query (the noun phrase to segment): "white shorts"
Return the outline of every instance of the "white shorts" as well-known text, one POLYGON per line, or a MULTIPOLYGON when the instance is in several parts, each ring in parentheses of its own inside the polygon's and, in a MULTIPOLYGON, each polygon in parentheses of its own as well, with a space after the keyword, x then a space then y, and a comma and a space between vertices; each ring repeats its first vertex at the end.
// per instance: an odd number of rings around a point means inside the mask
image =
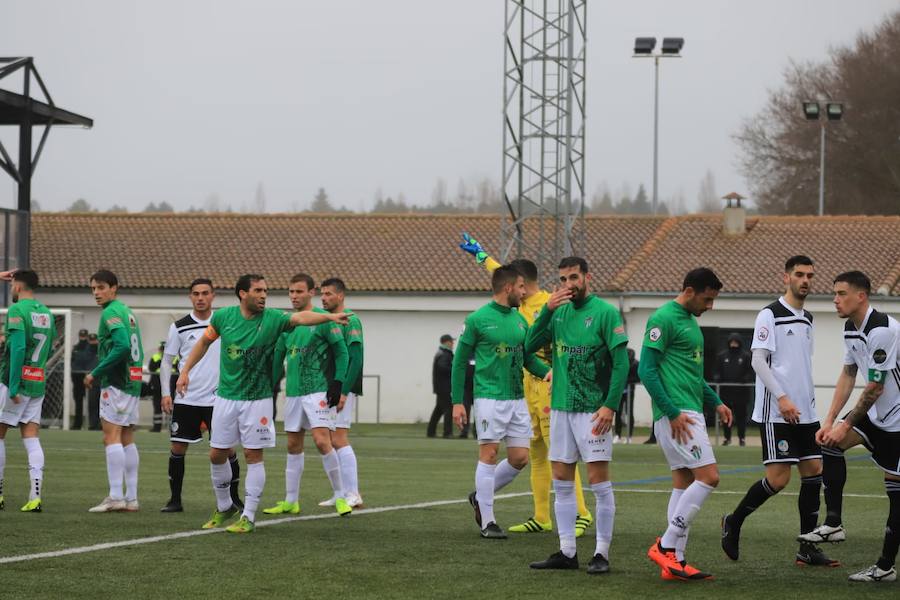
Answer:
POLYGON ((612 460, 612 432, 608 432, 602 436, 597 436, 592 433, 593 423, 591 419, 593 413, 577 412, 571 412, 552 410, 550 417, 550 448, 549 457, 551 461, 569 464, 577 463, 579 458, 586 463, 612 460))
POLYGON ((474 424, 477 428, 479 444, 496 443, 505 439, 507 447, 529 447, 532 434, 531 418, 526 403, 524 399, 510 400, 497 400, 481 398, 475 398, 474 403, 474 424))
POLYGON ((334 429, 334 409, 328 406, 325 392, 319 392, 299 397, 287 397, 285 404, 284 426, 286 432, 298 432, 315 428, 326 428, 330 430, 334 429))
POLYGON ((123 391, 113 387, 101 388, 100 399, 100 407, 99 412, 100 418, 113 424, 125 427, 138 424, 139 418, 139 397, 128 395, 123 391))
POLYGON ((30 397, 19 394, 19 403, 14 403, 9 397, 9 390, 6 385, 0 384, 0 407, 2 407, 2 414, 0 414, 0 423, 10 426, 15 427, 19 425, 32 422, 40 424, 43 396, 39 397, 30 397))
POLYGON ((219 449, 233 448, 239 444, 246 449, 258 449, 274 447, 276 438, 273 415, 273 398, 253 400, 233 400, 216 397, 212 417, 210 446, 219 449))
POLYGON ((705 420, 702 414, 692 411, 681 411, 694 420, 694 424, 689 426, 689 430, 693 437, 683 444, 679 443, 673 438, 669 419, 665 416, 654 422, 654 431, 658 442, 672 470, 685 468, 694 469, 717 463, 707 434, 705 420))
POLYGON ((334 427, 342 429, 350 429, 358 396, 352 392, 347 394, 345 404, 343 408, 340 412, 335 411, 335 416, 334 427))

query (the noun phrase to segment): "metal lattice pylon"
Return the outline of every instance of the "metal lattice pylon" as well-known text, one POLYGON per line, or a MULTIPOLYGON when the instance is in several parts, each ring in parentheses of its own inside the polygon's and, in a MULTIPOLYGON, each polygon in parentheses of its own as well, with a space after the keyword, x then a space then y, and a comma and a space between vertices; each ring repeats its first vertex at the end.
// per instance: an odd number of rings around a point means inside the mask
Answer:
POLYGON ((557 261, 563 256, 580 253, 584 246, 584 200, 586 0, 507 0, 505 9, 502 188, 509 214, 501 226, 502 260, 520 257, 529 258, 537 264, 542 283, 555 279, 557 261))

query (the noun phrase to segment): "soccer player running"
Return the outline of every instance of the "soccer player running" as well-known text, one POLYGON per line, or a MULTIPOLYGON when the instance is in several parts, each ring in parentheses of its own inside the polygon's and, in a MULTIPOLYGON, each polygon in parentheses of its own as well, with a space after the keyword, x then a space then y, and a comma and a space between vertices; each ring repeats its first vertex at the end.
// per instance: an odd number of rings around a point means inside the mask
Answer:
MULTIPOLYGON (((352 508, 363 507, 363 501, 359 492, 357 459, 348 437, 356 404, 362 393, 363 353, 363 331, 361 321, 357 315, 345 307, 346 286, 342 279, 330 278, 321 283, 321 301, 324 309, 332 313, 348 313, 349 323, 341 326, 348 354, 347 374, 344 379, 341 394, 346 397, 343 409, 336 413, 331 434, 332 444, 338 456, 343 487, 343 497, 352 508)), ((334 505, 336 497, 320 502, 320 506, 334 505)))
POLYGON ((673 487, 668 506, 668 526, 665 532, 648 550, 648 556, 660 566, 662 579, 701 580, 713 577, 688 564, 684 555, 691 523, 720 480, 717 465, 707 433, 703 412, 703 404, 713 405, 723 423, 731 424, 732 414, 704 380, 704 340, 696 319, 711 308, 723 285, 712 270, 701 267, 691 271, 685 276, 681 294, 655 311, 648 320, 640 360, 639 375, 652 400, 655 435, 671 468, 673 487))
POLYGON ((850 271, 838 275, 833 282, 834 304, 839 317, 846 319, 843 335, 845 348, 844 365, 836 385, 830 409, 816 435, 816 441, 822 445, 823 461, 823 476, 827 514, 824 524, 797 539, 808 542, 840 542, 846 538, 842 524, 842 496, 847 474, 843 452, 862 443, 872 454, 871 458, 884 473, 884 483, 889 502, 889 511, 881 554, 875 564, 849 576, 852 582, 884 582, 897 580, 895 563, 900 543, 900 323, 892 317, 870 307, 871 280, 861 271, 850 271), (857 375, 861 370, 867 382, 854 408, 838 421, 837 416, 850 398, 857 375))
POLYGON ((27 455, 30 485, 28 502, 21 507, 21 512, 42 512, 41 494, 44 462, 44 454, 38 437, 45 386, 45 369, 47 360, 52 350, 56 331, 54 318, 48 308, 33 297, 39 283, 38 274, 31 270, 18 270, 9 276, 0 278, 6 281, 12 281, 11 293, 14 304, 8 310, 5 326, 6 345, 0 360, 0 371, 2 378, 0 385, 0 473, 0 509, 4 508, 3 481, 6 460, 5 437, 9 428, 18 426, 27 455))
MULTIPOLYGON (((534 506, 533 516, 522 523, 509 527, 508 531, 512 533, 536 533, 552 531, 552 521, 550 511, 551 469, 549 457, 550 440, 551 384, 524 371, 524 386, 525 398, 531 420, 532 432, 529 450, 530 481, 534 506)), ((526 292, 518 310, 531 327, 550 297, 550 293, 540 288, 538 281, 538 270, 535 264, 527 259, 517 259, 509 263, 523 274, 526 292)), ((574 481, 578 516, 575 527, 576 537, 581 537, 593 520, 585 502, 580 476, 576 469, 574 481)), ((501 265, 484 251, 481 245, 467 233, 463 233, 463 242, 459 245, 462 250, 474 256, 477 262, 492 272, 501 265)), ((551 359, 550 347, 537 350, 537 356, 548 364, 551 359)))
MULTIPOLYGON (((179 365, 184 365, 194 346, 209 325, 215 293, 211 280, 197 277, 189 286, 189 296, 193 311, 170 325, 160 368, 160 379, 162 394, 161 406, 164 412, 171 415, 170 434, 171 449, 168 464, 170 498, 161 513, 183 512, 182 491, 185 468, 185 455, 190 445, 202 441, 203 426, 210 432, 215 394, 219 378, 220 342, 216 340, 195 368, 190 391, 183 396, 176 394, 173 401, 171 386, 172 368, 176 357, 179 365)), ((239 492, 240 466, 236 454, 232 453, 228 460, 232 471, 230 491, 233 504, 238 508, 244 507, 239 492)))
POLYGON ((454 421, 461 430, 467 421, 463 402, 466 367, 471 356, 475 355, 474 404, 479 445, 479 458, 475 475, 475 489, 469 497, 482 538, 505 539, 506 535, 496 522, 493 510, 495 493, 513 481, 528 462, 528 450, 531 431, 530 419, 524 398, 522 367, 541 378, 547 376, 550 368, 533 354, 525 352, 524 345, 528 327, 526 320, 516 311, 525 293, 524 278, 514 267, 508 265, 497 268, 492 275, 493 300, 468 316, 454 356, 451 374, 451 391, 454 421), (505 441, 508 458, 496 464, 500 441, 505 441))
MULTIPOLYGON (((815 392, 812 375, 813 317, 803 308, 814 274, 813 262, 808 256, 797 255, 786 260, 783 278, 786 289, 785 294, 758 313, 752 346, 752 365, 756 373, 756 391, 753 418, 760 426, 765 477, 751 486, 732 514, 722 518, 722 549, 731 560, 738 560, 741 529, 745 519, 771 497, 785 488, 790 481, 792 465, 796 465, 801 478, 798 506, 801 536, 816 528, 819 507, 822 469, 821 451, 815 437, 819 426, 815 405, 815 392)), ((795 559, 798 565, 823 566, 838 566, 839 562, 829 558, 812 543, 802 542, 795 559)))
MULTIPOLYGON (((331 431, 334 421, 334 408, 342 409, 345 399, 341 394, 341 387, 347 371, 347 352, 341 327, 330 320, 311 328, 297 328, 280 336, 275 351, 273 370, 273 384, 280 381, 285 372, 284 362, 287 358, 286 402, 285 406, 284 425, 288 440, 288 451, 285 475, 285 499, 263 511, 267 514, 298 514, 300 483, 305 464, 304 443, 305 430, 309 430, 322 458, 323 467, 332 486, 336 510, 342 516, 350 514, 351 509, 344 498, 339 458, 331 443, 331 431)), ((312 277, 301 273, 292 277, 289 287, 289 297, 296 314, 311 314, 332 318, 337 316, 311 305, 316 288, 312 277)))
POLYGON ((586 463, 589 482, 596 501, 596 547, 587 569, 588 575, 609 573, 609 552, 613 529, 615 505, 609 469, 612 453, 612 434, 610 429, 626 383, 630 364, 627 352, 627 339, 621 317, 613 306, 589 293, 591 277, 586 260, 579 257, 566 257, 559 264, 560 287, 551 296, 527 336, 525 351, 530 352, 550 342, 552 350, 552 394, 550 422, 550 456, 555 494, 555 512, 561 550, 543 561, 531 563, 533 569, 577 569, 575 525, 576 518, 575 477, 579 458, 586 463))
POLYGON ((280 310, 265 308, 268 290, 264 277, 257 274, 247 274, 240 277, 234 288, 240 304, 215 311, 203 335, 196 343, 181 371, 176 386, 178 393, 184 395, 190 390, 191 372, 216 340, 220 340, 221 349, 218 386, 212 416, 210 447, 211 477, 216 498, 216 510, 202 528, 207 529, 218 527, 238 511, 230 496, 231 470, 227 460, 239 442, 243 447, 247 466, 244 509, 240 517, 225 529, 233 533, 248 533, 254 530, 255 513, 265 485, 263 450, 275 446, 272 393, 274 386, 272 379, 275 347, 281 334, 302 325, 310 326, 329 321, 343 321, 346 317, 310 312, 296 312, 290 315, 280 310))
POLYGON ((117 299, 119 284, 117 276, 112 271, 100 269, 90 277, 90 285, 95 301, 102 309, 98 331, 98 365, 84 377, 85 388, 90 388, 98 379, 100 388, 100 415, 106 454, 109 494, 102 502, 88 510, 95 513, 122 511, 133 512, 139 509, 137 494, 139 455, 134 439, 134 427, 138 421, 143 368, 143 349, 138 322, 131 309, 117 299))

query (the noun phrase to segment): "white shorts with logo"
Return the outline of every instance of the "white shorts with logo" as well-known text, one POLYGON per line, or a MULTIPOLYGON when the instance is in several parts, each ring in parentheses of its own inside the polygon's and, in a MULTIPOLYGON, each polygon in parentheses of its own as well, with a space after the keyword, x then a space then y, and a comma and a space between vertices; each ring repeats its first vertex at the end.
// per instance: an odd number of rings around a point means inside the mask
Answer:
POLYGON ((531 418, 524 398, 513 400, 497 400, 481 398, 475 398, 474 403, 474 424, 477 429, 479 444, 496 443, 505 439, 507 447, 529 447, 532 434, 531 418))
POLYGON ((358 399, 357 395, 351 392, 347 394, 345 404, 343 408, 340 412, 335 411, 335 415, 334 428, 349 429, 351 428, 353 416, 356 405, 358 399))
POLYGON ((101 388, 99 414, 102 419, 113 424, 121 426, 127 426, 136 425, 139 420, 139 398, 136 396, 132 396, 117 388, 113 387, 101 388))
POLYGON ((0 407, 2 407, 2 414, 0 414, 0 423, 14 427, 20 424, 31 423, 40 423, 42 405, 44 397, 31 397, 19 394, 19 403, 14 403, 9 396, 9 390, 6 385, 0 384, 0 407))
POLYGON ((256 449, 275 447, 275 431, 273 415, 273 398, 250 400, 233 400, 216 397, 212 415, 210 446, 219 449, 233 448, 239 444, 246 449, 256 449))
POLYGON ((702 414, 692 411, 682 411, 682 413, 692 418, 695 423, 688 427, 692 437, 685 443, 680 443, 673 438, 669 419, 664 416, 654 423, 654 431, 658 442, 672 470, 684 468, 693 469, 717 463, 707 434, 705 420, 702 414))
POLYGON ((334 409, 328 406, 325 391, 301 396, 286 397, 285 407, 284 426, 286 432, 298 432, 315 428, 321 428, 334 429, 334 409))
POLYGON ((600 436, 594 435, 592 431, 594 424, 591 420, 593 413, 577 412, 571 412, 552 410, 550 417, 550 448, 549 457, 551 461, 569 464, 577 463, 579 458, 586 463, 612 460, 612 431, 600 436))

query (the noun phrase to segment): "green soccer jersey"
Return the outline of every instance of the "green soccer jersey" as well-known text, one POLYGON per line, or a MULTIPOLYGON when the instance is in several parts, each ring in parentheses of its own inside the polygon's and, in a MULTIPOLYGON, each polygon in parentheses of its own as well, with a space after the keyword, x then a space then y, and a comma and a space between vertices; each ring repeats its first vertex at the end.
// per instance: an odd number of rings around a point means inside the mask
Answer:
MULTIPOLYGON (((349 314, 349 321, 347 325, 341 325, 344 337, 344 340, 349 353, 353 344, 358 344, 358 358, 359 362, 355 379, 351 384, 350 392, 358 396, 362 395, 363 355, 363 330, 361 322, 358 316, 349 309, 345 309, 344 312, 349 314)), ((350 359, 353 359, 351 354, 350 359)))
MULTIPOLYGON (((286 396, 291 397, 303 396, 319 392, 327 392, 329 383, 335 379, 336 359, 334 345, 344 343, 344 336, 339 324, 327 322, 311 327, 299 327, 280 336, 276 350, 276 361, 284 356, 286 360, 286 396)), ((325 310, 313 307, 312 312, 327 314, 325 310)))
POLYGON ((10 365, 14 362, 11 357, 9 340, 14 331, 23 331, 25 344, 18 380, 19 384, 16 393, 35 398, 43 396, 45 389, 45 369, 47 360, 52 350, 52 343, 56 334, 55 321, 49 309, 40 302, 30 298, 19 300, 8 309, 5 330, 7 341, 0 363, 3 384, 9 387, 11 378, 10 365))
POLYGON ((465 321, 465 329, 459 340, 459 346, 454 356, 452 371, 452 400, 455 405, 463 403, 463 387, 460 383, 460 373, 463 381, 466 366, 473 351, 475 360, 474 397, 495 400, 511 400, 524 398, 522 369, 527 366, 532 373, 543 376, 549 368, 531 354, 525 356, 524 343, 528 328, 526 319, 516 311, 492 301, 469 315, 465 321))
POLYGON ((130 308, 118 300, 113 300, 103 307, 97 334, 99 343, 98 354, 98 365, 93 372, 100 375, 100 388, 113 387, 129 395, 139 397, 141 393, 143 362, 143 349, 139 327, 136 319, 130 308), (127 352, 113 360, 114 338, 123 334, 127 344, 127 352))
POLYGON ((245 401, 272 398, 274 385, 272 380, 274 351, 280 335, 293 329, 289 314, 280 310, 268 308, 248 318, 243 317, 239 306, 232 306, 214 311, 210 324, 220 337, 220 369, 217 396, 230 400, 245 401))
POLYGON ((599 409, 607 399, 612 375, 612 350, 628 341, 618 310, 608 303, 593 295, 588 295, 582 302, 564 304, 551 313, 545 305, 529 334, 527 346, 531 348, 533 339, 536 343, 551 343, 553 372, 551 394, 551 409, 569 412, 593 412, 599 409))
MULTIPOLYGON (((659 372, 662 383, 674 406, 680 410, 702 413, 705 383, 704 376, 704 343, 702 333, 695 317, 682 306, 674 300, 668 302, 655 311, 648 320, 643 343, 646 347, 656 349, 662 354, 659 365, 659 372)), ((654 399, 652 404, 654 422, 665 415, 654 399)))

